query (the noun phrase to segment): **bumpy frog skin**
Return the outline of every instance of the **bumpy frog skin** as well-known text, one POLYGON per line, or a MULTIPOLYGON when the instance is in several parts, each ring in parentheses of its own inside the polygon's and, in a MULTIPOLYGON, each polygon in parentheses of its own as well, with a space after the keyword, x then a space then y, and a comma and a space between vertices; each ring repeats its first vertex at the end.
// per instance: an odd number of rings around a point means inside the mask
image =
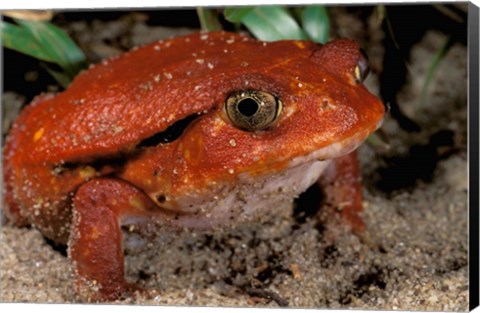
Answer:
POLYGON ((91 299, 114 300, 132 288, 124 279, 121 224, 147 225, 152 223, 165 230, 178 228, 215 229, 275 214, 278 201, 290 201, 317 181, 331 189, 332 198, 343 209, 342 214, 354 229, 363 229, 358 213, 361 209, 361 191, 354 150, 380 125, 384 112, 384 105, 361 85, 365 70, 365 60, 355 42, 348 40, 335 40, 323 46, 305 41, 283 41, 267 43, 236 34, 217 32, 201 33, 153 43, 105 61, 80 74, 65 92, 38 96, 22 113, 13 125, 4 148, 5 197, 9 219, 18 225, 34 225, 46 236, 60 243, 69 243, 69 256, 74 264, 77 286, 90 288, 91 299), (258 113, 266 103, 270 105, 262 116, 258 113), (248 122, 235 121, 236 116, 248 122), (259 123, 253 121, 259 115, 259 123))

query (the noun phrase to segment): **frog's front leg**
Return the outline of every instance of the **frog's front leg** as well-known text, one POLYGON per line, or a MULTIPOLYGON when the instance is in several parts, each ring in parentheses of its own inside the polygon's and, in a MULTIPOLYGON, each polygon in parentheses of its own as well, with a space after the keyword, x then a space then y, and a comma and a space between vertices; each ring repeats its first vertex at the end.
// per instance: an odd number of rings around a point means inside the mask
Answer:
POLYGON ((328 219, 331 215, 332 211, 340 212, 342 219, 345 220, 355 233, 360 233, 364 230, 365 226, 360 214, 362 210, 362 192, 361 177, 356 150, 346 155, 332 160, 332 164, 328 167, 320 179, 319 183, 325 194, 325 203, 328 209, 323 211, 323 215, 320 219, 328 219))
POLYGON ((101 178, 91 180, 80 187, 73 198, 73 222, 69 245, 69 256, 73 262, 76 279, 76 284, 83 296, 86 291, 86 296, 91 300, 107 301, 120 298, 123 293, 138 289, 126 282, 124 275, 124 260, 122 244, 121 223, 122 219, 129 216, 148 216, 148 212, 152 212, 156 205, 141 190, 121 180, 112 178, 101 178))

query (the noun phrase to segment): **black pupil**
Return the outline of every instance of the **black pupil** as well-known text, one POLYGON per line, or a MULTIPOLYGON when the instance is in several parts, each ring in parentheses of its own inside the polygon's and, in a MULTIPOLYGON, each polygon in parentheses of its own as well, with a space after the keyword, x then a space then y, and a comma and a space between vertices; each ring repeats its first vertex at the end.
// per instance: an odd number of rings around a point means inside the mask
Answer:
POLYGON ((237 104, 238 111, 245 116, 249 117, 255 114, 258 110, 259 106, 257 102, 251 98, 246 98, 242 100, 237 104))

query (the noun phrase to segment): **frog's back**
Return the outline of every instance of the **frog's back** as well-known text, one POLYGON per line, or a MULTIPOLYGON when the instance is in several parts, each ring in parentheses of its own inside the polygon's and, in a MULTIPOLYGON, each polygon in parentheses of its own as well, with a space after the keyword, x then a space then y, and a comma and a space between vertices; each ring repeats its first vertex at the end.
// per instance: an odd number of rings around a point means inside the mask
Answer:
POLYGON ((23 163, 39 163, 58 164, 66 162, 89 162, 95 159, 132 151, 141 141, 162 131, 175 122, 193 114, 201 114, 222 103, 226 92, 234 87, 242 73, 252 72, 252 67, 261 74, 274 64, 284 62, 300 48, 290 44, 272 54, 265 44, 243 36, 223 32, 213 33, 198 33, 188 36, 154 43, 134 50, 94 66, 77 77, 66 91, 53 96, 41 96, 24 111, 15 124, 10 135, 17 152, 22 155, 23 163), (256 64, 249 64, 246 60, 252 60, 256 64))

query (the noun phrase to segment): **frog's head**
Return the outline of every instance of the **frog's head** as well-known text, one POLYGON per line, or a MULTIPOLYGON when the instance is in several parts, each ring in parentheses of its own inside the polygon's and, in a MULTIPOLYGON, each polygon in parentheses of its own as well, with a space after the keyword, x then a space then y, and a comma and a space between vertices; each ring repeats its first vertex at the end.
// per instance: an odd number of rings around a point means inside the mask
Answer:
POLYGON ((276 172, 307 156, 312 159, 325 160, 345 155, 359 146, 367 136, 380 126, 384 113, 384 104, 362 85, 368 71, 367 59, 356 42, 349 40, 335 40, 323 46, 303 41, 282 41, 265 44, 255 41, 241 42, 238 51, 233 57, 216 59, 216 66, 224 69, 211 77, 203 77, 202 97, 209 97, 215 104, 212 109, 199 118, 185 131, 179 152, 190 157, 185 158, 185 170, 191 169, 192 178, 207 171, 221 176, 234 177, 241 173, 267 173, 276 172))
MULTIPOLYGON (((202 82, 195 83, 203 92, 202 97, 207 97, 216 104, 187 128, 177 148, 178 160, 176 170, 178 174, 177 189, 188 188, 184 181, 197 187, 206 185, 216 190, 231 190, 231 185, 258 186, 243 192, 252 194, 258 191, 265 194, 265 190, 291 185, 290 193, 300 193, 316 180, 325 166, 327 160, 347 154, 358 147, 366 137, 380 126, 384 113, 384 104, 368 91, 362 84, 368 72, 366 57, 354 40, 335 40, 323 46, 303 41, 280 41, 267 44, 251 40, 243 40, 229 47, 229 57, 222 55, 212 57, 209 62, 220 70, 212 76, 204 76, 202 82), (291 179, 298 181, 292 184, 291 179)), ((228 193, 229 197, 238 197, 238 191, 228 193)))

